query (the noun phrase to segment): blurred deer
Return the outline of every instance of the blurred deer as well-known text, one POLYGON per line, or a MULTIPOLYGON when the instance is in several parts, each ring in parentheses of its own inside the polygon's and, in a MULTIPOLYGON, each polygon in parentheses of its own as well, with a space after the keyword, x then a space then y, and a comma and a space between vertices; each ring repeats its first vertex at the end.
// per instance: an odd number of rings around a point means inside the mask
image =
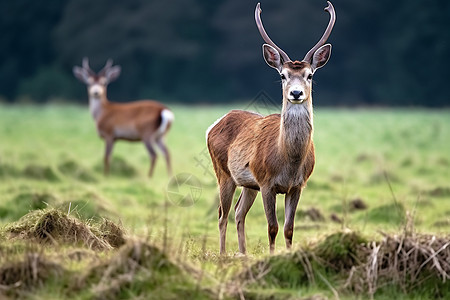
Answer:
POLYGON ((90 111, 95 121, 98 133, 101 138, 105 140, 104 169, 105 176, 109 173, 110 157, 115 140, 142 141, 145 145, 149 153, 151 162, 149 172, 150 178, 153 174, 157 155, 155 148, 158 147, 162 152, 165 158, 167 166, 168 174, 171 175, 171 166, 170 155, 164 140, 165 135, 167 134, 174 119, 174 115, 169 109, 159 102, 147 100, 130 102, 131 103, 118 103, 110 102, 107 98, 107 85, 111 82, 117 79, 121 71, 121 66, 113 66, 112 60, 108 60, 103 69, 98 74, 90 69, 88 59, 84 58, 82 62, 82 67, 74 66, 73 71, 76 78, 87 85, 90 111))
POLYGON ((260 33, 266 44, 263 45, 263 56, 267 64, 278 72, 281 78, 283 99, 281 113, 264 116, 253 112, 234 110, 222 117, 209 127, 206 134, 208 147, 218 182, 220 194, 219 217, 220 243, 220 254, 225 253, 226 232, 229 212, 236 187, 241 185, 242 191, 235 206, 235 215, 240 253, 246 254, 246 249, 244 225, 247 213, 253 204, 258 191, 261 193, 268 226, 270 253, 274 253, 275 241, 278 230, 275 201, 277 194, 285 194, 285 215, 284 232, 286 247, 291 248, 295 214, 301 192, 312 173, 315 161, 313 134, 312 79, 315 71, 324 66, 330 57, 331 45, 325 43, 331 33, 335 20, 335 10, 329 1, 325 9, 330 15, 329 23, 325 32, 319 41, 306 55, 302 61, 292 61, 284 51, 272 42, 264 29, 260 16, 261 10, 258 2, 255 12, 255 20, 260 33))

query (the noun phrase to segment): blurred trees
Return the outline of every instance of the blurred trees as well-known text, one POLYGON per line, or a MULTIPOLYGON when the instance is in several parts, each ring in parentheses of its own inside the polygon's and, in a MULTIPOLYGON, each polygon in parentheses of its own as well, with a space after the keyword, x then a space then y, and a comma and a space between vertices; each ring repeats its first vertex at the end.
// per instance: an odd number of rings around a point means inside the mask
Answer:
MULTIPOLYGON (((122 1, 102 0, 48 0, 44 3, 22 0, 0 0, 0 95, 11 101, 26 96, 36 101, 45 101, 54 97, 86 101, 85 87, 73 78, 71 70, 85 56, 89 57, 92 69, 100 69, 109 57, 123 67, 122 76, 109 87, 109 98, 117 101, 141 98, 153 98, 166 101, 210 103, 252 98, 261 90, 265 90, 275 99, 281 95, 277 74, 264 64, 261 48, 263 42, 254 24, 254 11, 257 1, 221 0, 181 0, 159 1, 137 0, 122 1)), ((445 60, 450 52, 450 3, 443 0, 377 1, 333 0, 338 18, 330 40, 333 45, 332 57, 325 70, 319 70, 315 76, 316 86, 315 103, 329 105, 416 105, 437 106, 450 104, 450 98, 445 88, 448 76, 445 67, 445 60)), ((294 59, 301 59, 320 37, 328 21, 328 15, 322 11, 326 1, 262 1, 262 18, 269 35, 294 59)))

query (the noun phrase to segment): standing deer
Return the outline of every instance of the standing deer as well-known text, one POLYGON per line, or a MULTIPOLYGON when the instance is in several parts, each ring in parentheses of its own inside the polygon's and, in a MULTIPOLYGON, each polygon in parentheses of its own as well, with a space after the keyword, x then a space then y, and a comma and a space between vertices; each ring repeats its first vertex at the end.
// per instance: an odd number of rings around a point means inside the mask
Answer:
POLYGON ((105 175, 109 174, 110 157, 115 140, 143 141, 149 153, 151 162, 149 172, 150 178, 153 173, 157 156, 155 149, 155 145, 160 149, 165 157, 168 173, 171 176, 171 168, 170 155, 164 141, 165 136, 169 130, 174 119, 174 115, 169 109, 159 102, 146 100, 127 103, 116 103, 110 102, 107 98, 107 85, 119 77, 121 70, 121 66, 112 66, 112 60, 108 60, 103 69, 97 74, 90 69, 88 59, 84 58, 82 63, 82 67, 74 66, 73 71, 76 78, 87 85, 90 111, 95 121, 98 133, 105 141, 104 168, 105 175))
POLYGON ((286 247, 291 249, 295 214, 301 192, 313 170, 315 162, 314 146, 313 142, 312 77, 316 70, 324 66, 330 57, 331 45, 325 43, 333 28, 336 16, 332 5, 329 1, 325 9, 330 15, 329 23, 325 32, 319 41, 306 55, 302 61, 291 61, 287 54, 272 41, 265 31, 260 16, 261 11, 259 2, 256 7, 255 16, 256 23, 262 37, 267 44, 263 45, 263 56, 267 64, 278 71, 281 77, 283 98, 281 114, 274 114, 266 116, 247 111, 233 110, 212 124, 206 132, 207 144, 218 182, 220 195, 219 215, 220 253, 224 254, 226 249, 225 245, 228 216, 236 186, 242 186, 242 191, 235 206, 235 218, 238 236, 239 250, 242 254, 246 254, 246 248, 244 224, 246 215, 253 204, 258 191, 262 194, 263 203, 268 225, 270 253, 274 252, 276 236, 278 232, 278 226, 276 214, 276 194, 285 194, 285 215, 284 232, 286 247))

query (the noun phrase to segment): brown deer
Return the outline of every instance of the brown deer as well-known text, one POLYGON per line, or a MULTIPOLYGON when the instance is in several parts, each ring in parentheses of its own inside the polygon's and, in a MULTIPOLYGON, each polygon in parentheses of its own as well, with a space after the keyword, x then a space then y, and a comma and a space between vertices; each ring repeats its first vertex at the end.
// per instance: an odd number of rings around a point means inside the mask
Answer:
POLYGON ((84 58, 82 63, 82 67, 74 66, 73 71, 76 78, 87 85, 90 111, 95 121, 98 133, 101 138, 105 140, 104 170, 106 176, 109 172, 110 157, 115 140, 140 141, 144 143, 149 153, 151 162, 148 175, 151 177, 153 173, 157 157, 156 146, 161 150, 165 158, 169 175, 172 173, 171 168, 170 154, 164 141, 165 136, 169 130, 174 118, 173 113, 165 106, 159 102, 147 100, 130 102, 131 103, 118 103, 110 102, 107 98, 107 85, 119 77, 121 70, 121 66, 112 66, 112 60, 108 60, 103 69, 97 74, 90 69, 88 59, 84 58))
POLYGON ((246 254, 245 232, 244 227, 246 215, 253 204, 258 191, 262 194, 263 203, 268 225, 270 253, 274 253, 275 241, 278 230, 276 211, 276 194, 285 194, 285 215, 284 232, 286 247, 291 248, 295 213, 301 192, 313 170, 315 159, 313 139, 312 80, 314 72, 325 65, 330 57, 331 45, 325 43, 331 33, 335 20, 335 10, 329 1, 325 9, 330 15, 330 20, 326 30, 319 42, 308 52, 302 61, 291 61, 286 53, 273 43, 265 31, 260 16, 261 10, 258 2, 255 12, 255 20, 260 33, 266 43, 263 47, 263 55, 267 64, 278 71, 281 77, 283 97, 281 114, 275 114, 264 116, 248 111, 233 110, 212 124, 207 131, 207 144, 218 182, 220 195, 219 215, 220 253, 224 255, 228 216, 236 186, 242 186, 242 191, 235 206, 235 215, 240 253, 246 254))

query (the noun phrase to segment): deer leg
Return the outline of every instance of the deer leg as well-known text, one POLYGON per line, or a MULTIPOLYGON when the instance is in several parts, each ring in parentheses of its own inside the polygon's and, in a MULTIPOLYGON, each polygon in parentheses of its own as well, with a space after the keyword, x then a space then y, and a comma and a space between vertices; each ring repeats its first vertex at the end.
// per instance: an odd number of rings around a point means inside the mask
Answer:
POLYGON ((285 199, 285 216, 284 233, 286 245, 286 249, 290 249, 292 245, 293 230, 294 226, 294 221, 296 209, 298 204, 301 192, 301 188, 294 188, 286 194, 285 199))
POLYGON ((150 158, 151 164, 150 162, 150 167, 148 175, 150 177, 152 177, 156 161, 157 157, 157 154, 153 146, 153 142, 150 138, 145 141, 145 145, 148 151, 150 158))
POLYGON ((228 216, 236 186, 232 178, 228 176, 228 178, 219 181, 220 191, 219 220, 220 242, 220 254, 222 255, 226 253, 226 247, 225 243, 226 239, 226 233, 228 220, 228 216))
POLYGON ((105 139, 105 146, 104 165, 104 175, 108 175, 109 174, 110 156, 111 155, 114 143, 114 140, 112 139, 105 139))
POLYGON ((172 170, 171 163, 170 154, 166 146, 162 137, 156 141, 156 143, 163 153, 164 157, 165 157, 168 173, 169 176, 172 176, 172 170))
POLYGON ((261 188, 261 192, 263 200, 264 208, 268 224, 268 231, 269 241, 270 253, 273 254, 275 247, 275 239, 278 232, 278 224, 276 214, 276 194, 274 190, 270 188, 261 188))
POLYGON ((245 228, 245 219, 247 214, 249 210, 253 204, 258 192, 255 190, 247 188, 243 188, 238 200, 235 206, 235 218, 237 229, 239 246, 239 250, 242 254, 246 254, 245 228))

